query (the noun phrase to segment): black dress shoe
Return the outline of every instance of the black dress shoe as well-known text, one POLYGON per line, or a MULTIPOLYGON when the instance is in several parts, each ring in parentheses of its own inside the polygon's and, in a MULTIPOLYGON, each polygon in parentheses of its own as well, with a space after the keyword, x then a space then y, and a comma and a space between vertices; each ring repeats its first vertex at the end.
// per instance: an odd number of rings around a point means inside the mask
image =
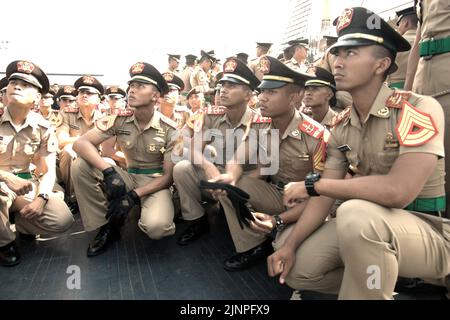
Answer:
POLYGON ((30 234, 26 234, 19 232, 18 231, 19 238, 22 240, 26 241, 30 241, 30 242, 35 240, 39 237, 38 235, 30 234))
POLYGON ((271 243, 273 239, 268 239, 261 244, 247 251, 233 256, 229 258, 224 261, 224 269, 228 271, 241 271, 249 268, 255 265, 264 260, 271 254, 273 253, 273 249, 271 243))
POLYGON ((191 221, 190 222, 188 227, 187 228, 180 236, 177 240, 177 244, 182 246, 190 244, 209 231, 209 226, 206 215, 198 219, 191 221))
POLYGON ((20 255, 16 247, 15 242, 16 241, 13 241, 6 246, 0 247, 0 265, 3 266, 14 266, 20 263, 21 259, 20 255))
POLYGON ((93 257, 105 252, 109 244, 110 244, 119 238, 119 231, 116 230, 108 223, 103 226, 100 229, 94 240, 92 240, 88 247, 87 254, 88 257, 93 257))

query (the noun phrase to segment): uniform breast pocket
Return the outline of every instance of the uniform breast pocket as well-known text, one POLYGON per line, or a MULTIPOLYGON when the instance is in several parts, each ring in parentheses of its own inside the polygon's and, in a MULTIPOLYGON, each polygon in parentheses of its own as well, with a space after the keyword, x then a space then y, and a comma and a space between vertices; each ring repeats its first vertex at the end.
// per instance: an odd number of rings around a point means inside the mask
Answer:
POLYGON ((379 172, 379 174, 387 174, 398 157, 399 155, 399 151, 398 149, 395 149, 391 150, 386 150, 378 153, 376 161, 376 166, 379 172))
POLYGON ((34 155, 38 149, 40 144, 39 142, 29 142, 25 144, 23 148, 23 152, 27 155, 34 155))
POLYGON ((147 153, 152 154, 162 153, 164 150, 165 149, 164 144, 160 143, 148 143, 145 148, 147 153))
POLYGON ((117 141, 121 149, 125 152, 125 150, 129 151, 133 149, 135 146, 135 141, 128 137, 124 138, 120 136, 118 136, 117 139, 117 141))

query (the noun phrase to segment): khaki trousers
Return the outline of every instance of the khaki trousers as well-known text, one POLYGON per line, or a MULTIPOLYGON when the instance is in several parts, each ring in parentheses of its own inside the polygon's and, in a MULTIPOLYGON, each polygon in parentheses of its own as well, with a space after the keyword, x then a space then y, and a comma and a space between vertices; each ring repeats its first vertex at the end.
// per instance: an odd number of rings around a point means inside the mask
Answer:
POLYGON ((34 187, 34 191, 27 195, 18 197, 4 182, 0 182, 0 248, 15 240, 15 233, 10 229, 9 214, 15 212, 15 225, 17 231, 26 234, 52 236, 65 232, 71 227, 74 221, 72 214, 60 195, 56 193, 50 194, 49 200, 45 206, 42 214, 31 219, 26 219, 19 215, 17 206, 19 201, 23 205, 32 201, 36 195, 38 182, 32 180, 34 187))
MULTIPOLYGON (((410 278, 421 278, 431 282, 445 286, 445 277, 450 274, 450 225, 442 223, 439 218, 417 215, 401 209, 389 209, 365 200, 351 200, 342 204, 337 211, 337 218, 326 222, 300 245, 296 253, 296 261, 286 280, 289 286, 296 289, 309 290, 327 293, 339 294, 339 299, 392 299, 393 292, 398 276, 410 278)), ((274 248, 278 250, 294 227, 290 227, 281 234, 274 243, 274 248)))
MULTIPOLYGON (((272 185, 262 180, 245 176, 242 176, 236 185, 250 195, 249 203, 255 211, 262 212, 266 214, 273 215, 282 213, 285 209, 282 200, 283 194, 272 185)), ((241 229, 235 210, 228 197, 221 197, 220 202, 223 208, 234 244, 237 252, 239 253, 247 251, 259 245, 266 240, 266 236, 256 232, 245 226, 241 229)))
MULTIPOLYGON (((205 215, 205 210, 202 205, 202 197, 212 199, 211 195, 207 192, 200 190, 199 186, 200 180, 206 180, 206 175, 203 169, 197 168, 189 160, 182 160, 175 165, 173 171, 173 176, 174 182, 179 194, 183 220, 192 221, 198 219, 205 215)), ((219 166, 218 170, 222 170, 219 166)))
MULTIPOLYGON (((107 201, 102 188, 103 175, 100 170, 93 167, 84 160, 79 157, 72 165, 71 171, 75 194, 78 202, 82 220, 85 230, 90 231, 95 230, 108 222, 105 218, 107 210, 107 201)), ((152 239, 159 239, 175 234, 175 225, 173 221, 174 215, 174 211, 170 189, 165 189, 141 198, 141 212, 138 227, 152 239)), ((128 190, 131 190, 146 185, 155 178, 150 176, 138 174, 131 174, 123 170, 117 166, 114 167, 124 180, 128 190)))

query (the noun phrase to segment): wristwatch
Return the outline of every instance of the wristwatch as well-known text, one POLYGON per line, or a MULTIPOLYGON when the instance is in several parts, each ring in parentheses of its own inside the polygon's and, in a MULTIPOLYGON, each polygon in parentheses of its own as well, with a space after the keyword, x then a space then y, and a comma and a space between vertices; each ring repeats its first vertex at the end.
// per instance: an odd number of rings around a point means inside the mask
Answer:
POLYGON ((320 196, 317 192, 314 187, 314 183, 320 180, 321 177, 319 173, 309 173, 306 177, 305 181, 305 185, 308 195, 309 195, 313 197, 320 196))
POLYGON ((44 199, 47 203, 49 199, 49 195, 45 193, 41 193, 36 197, 39 197, 43 199, 44 199))
POLYGON ((282 218, 281 219, 280 215, 275 215, 273 216, 274 218, 276 223, 275 228, 278 232, 280 232, 284 229, 286 225, 282 218))

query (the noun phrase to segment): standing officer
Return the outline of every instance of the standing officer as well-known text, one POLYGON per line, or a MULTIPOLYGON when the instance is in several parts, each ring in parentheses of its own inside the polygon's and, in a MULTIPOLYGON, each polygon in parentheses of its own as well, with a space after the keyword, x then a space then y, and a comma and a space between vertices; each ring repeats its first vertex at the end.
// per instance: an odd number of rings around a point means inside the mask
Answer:
MULTIPOLYGON (((416 5, 417 13, 420 24, 418 28, 415 41, 409 59, 405 86, 405 90, 411 90, 419 94, 429 95, 435 98, 440 104, 444 111, 447 136, 444 140, 446 155, 450 154, 450 138, 448 134, 450 130, 450 77, 446 76, 450 71, 450 7, 447 1, 439 0, 433 2, 420 0, 416 5)), ((450 218, 450 183, 446 183, 447 205, 447 217, 450 218)), ((450 157, 446 157, 446 168, 450 168, 450 157)))
POLYGON ((263 80, 259 87, 261 91, 259 98, 261 115, 272 119, 270 126, 262 131, 268 143, 259 152, 265 148, 271 166, 276 165, 268 175, 261 168, 267 167, 267 162, 258 169, 256 174, 243 176, 241 167, 228 163, 227 168, 227 173, 216 178, 215 180, 236 185, 250 195, 249 205, 255 210, 255 222, 251 224, 251 229, 246 227, 241 228, 234 208, 227 197, 222 196, 220 200, 226 216, 237 254, 225 259, 224 268, 228 271, 237 271, 244 270, 258 263, 272 252, 271 240, 267 235, 275 229, 281 231, 287 223, 291 223, 296 220, 303 209, 304 204, 290 210, 283 205, 283 195, 282 191, 285 184, 294 181, 302 181, 309 172, 323 170, 324 154, 325 150, 324 139, 329 133, 325 128, 312 119, 298 112, 291 102, 299 92, 304 90, 305 80, 311 80, 312 76, 294 71, 273 57, 266 56, 261 58, 264 75, 263 80), (277 130, 279 135, 273 136, 277 130))
POLYGON ((101 118, 101 113, 96 109, 100 102, 100 98, 104 91, 103 85, 94 77, 90 76, 83 76, 76 80, 74 85, 77 92, 77 105, 75 108, 67 107, 60 111, 63 118, 63 122, 57 130, 60 151, 60 161, 59 166, 61 174, 61 178, 64 185, 66 198, 70 205, 74 205, 76 200, 74 196, 72 178, 71 180, 70 170, 72 163, 76 160, 77 155, 73 150, 73 144, 78 138, 89 130, 93 128, 96 121, 101 118))
POLYGON ((9 214, 14 212, 16 229, 19 233, 27 235, 35 235, 40 234, 53 235, 65 232, 73 224, 73 219, 69 209, 61 199, 52 194, 56 176, 55 169, 57 145, 55 130, 41 115, 30 111, 34 106, 49 89, 49 83, 46 74, 34 63, 27 61, 14 61, 7 66, 6 75, 9 82, 6 93, 9 105, 0 111, 0 249, 0 266, 12 266, 18 264, 21 258, 15 245, 15 233, 10 229, 9 214), (30 166, 32 159, 36 160, 38 165, 47 169, 40 177, 33 177, 30 172, 30 166))
MULTIPOLYGON (((413 45, 416 37, 418 22, 417 16, 415 11, 415 7, 410 7, 397 12, 396 13, 398 18, 396 23, 397 27, 397 31, 409 42, 411 46, 413 45)), ((393 88, 403 89, 404 87, 406 75, 408 60, 410 53, 410 51, 398 53, 396 60, 396 65, 398 66, 398 70, 389 76, 388 79, 389 86, 393 88)))
MULTIPOLYGON (((200 181, 214 178, 224 171, 227 160, 231 159, 238 146, 243 140, 242 136, 252 128, 256 130, 267 125, 267 121, 251 109, 247 105, 260 82, 248 67, 239 59, 232 57, 227 59, 223 67, 224 76, 219 80, 222 85, 220 92, 221 106, 208 107, 198 112, 188 121, 188 125, 194 132, 190 132, 193 136, 191 148, 191 161, 185 160, 178 162, 174 169, 174 181, 180 196, 183 219, 190 222, 188 227, 177 240, 178 245, 187 245, 194 241, 209 230, 205 210, 202 205, 202 196, 211 200, 211 194, 201 192, 198 186, 200 181), (206 144, 211 156, 208 160, 203 154, 206 144), (235 144, 234 135, 242 134, 235 144), (201 145, 201 150, 196 149, 197 144, 201 145), (231 141, 232 148, 229 147, 231 141)), ((244 171, 252 170, 253 166, 245 166, 244 171)))
POLYGON ((338 124, 333 128, 327 150, 327 159, 323 175, 307 175, 305 182, 288 184, 285 189, 284 203, 291 206, 299 199, 311 197, 295 226, 284 231, 275 244, 276 251, 268 260, 269 275, 274 276, 281 274, 280 283, 287 282, 292 288, 339 294, 339 299, 391 299, 398 276, 418 277, 441 282, 450 272, 449 222, 439 217, 445 210, 444 170, 444 126, 443 113, 438 102, 432 98, 405 91, 394 91, 383 84, 387 75, 392 72, 396 53, 410 50, 410 44, 377 15, 362 6, 344 10, 338 24, 338 41, 330 50, 337 55, 335 77, 338 89, 349 91, 354 99, 353 106, 337 117, 338 124), (348 200, 337 209, 337 218, 325 222, 334 199, 348 200), (350 164, 359 176, 352 179, 343 179, 350 164), (380 28, 369 28, 368 20, 380 22, 380 28))
POLYGON ((332 110, 336 105, 336 84, 333 75, 325 69, 318 67, 312 67, 311 70, 315 74, 315 78, 306 82, 305 85, 305 93, 303 101, 305 106, 311 110, 313 119, 329 129, 332 127, 334 117, 338 114, 332 110))
POLYGON ((179 71, 179 67, 181 56, 182 55, 174 54, 168 54, 168 68, 167 72, 177 73, 178 75, 179 71))
POLYGON ((189 54, 185 56, 186 61, 186 65, 182 73, 181 77, 183 81, 184 85, 184 89, 182 92, 182 97, 186 97, 187 93, 192 89, 192 87, 190 83, 190 79, 191 75, 194 70, 196 61, 197 60, 197 56, 190 54, 189 54))
POLYGON ((272 43, 267 43, 257 42, 256 53, 256 58, 250 61, 248 65, 250 69, 261 82, 262 79, 264 74, 261 70, 262 66, 259 65, 260 59, 260 58, 268 53, 272 45, 272 43))
POLYGON ((137 205, 141 209, 138 227, 152 239, 160 239, 175 233, 173 205, 169 188, 172 184, 172 173, 173 165, 171 161, 172 139, 177 125, 154 108, 160 96, 169 93, 167 83, 157 69, 148 63, 138 62, 130 68, 128 99, 130 107, 116 114, 104 118, 96 123, 96 128, 89 131, 75 143, 74 148, 80 157, 72 166, 72 176, 85 230, 90 231, 100 228, 99 232, 89 246, 87 253, 89 257, 95 256, 105 251, 108 245, 118 237, 122 225, 131 209, 137 205), (124 153, 127 165, 126 171, 110 164, 101 157, 97 149, 102 142, 114 136, 124 153))
POLYGON ((288 42, 288 45, 292 46, 293 49, 294 47, 294 52, 293 57, 285 64, 289 67, 300 72, 306 72, 308 68, 306 61, 308 54, 309 49, 308 46, 309 41, 306 39, 295 39, 297 40, 292 40, 288 42))
POLYGON ((208 78, 208 74, 216 60, 213 56, 209 54, 202 50, 201 53, 201 57, 198 64, 194 69, 191 75, 190 80, 191 87, 201 92, 206 96, 212 94, 214 91, 214 89, 210 88, 209 80, 208 78))

